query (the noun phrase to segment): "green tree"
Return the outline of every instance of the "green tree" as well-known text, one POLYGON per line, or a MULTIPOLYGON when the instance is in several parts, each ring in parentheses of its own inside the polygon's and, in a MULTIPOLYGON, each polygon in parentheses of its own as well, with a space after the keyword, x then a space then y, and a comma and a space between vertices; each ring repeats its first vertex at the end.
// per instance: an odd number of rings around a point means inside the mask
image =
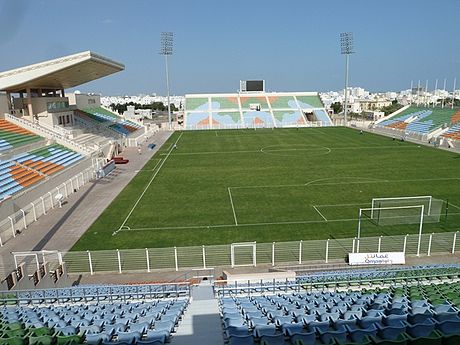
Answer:
POLYGON ((403 106, 396 101, 398 100, 393 100, 391 105, 384 107, 380 110, 383 111, 385 113, 385 117, 386 116, 393 113, 394 112, 402 108, 403 106))
POLYGON ((334 112, 334 114, 339 114, 343 109, 343 107, 341 103, 339 102, 335 102, 331 104, 331 107, 334 112))

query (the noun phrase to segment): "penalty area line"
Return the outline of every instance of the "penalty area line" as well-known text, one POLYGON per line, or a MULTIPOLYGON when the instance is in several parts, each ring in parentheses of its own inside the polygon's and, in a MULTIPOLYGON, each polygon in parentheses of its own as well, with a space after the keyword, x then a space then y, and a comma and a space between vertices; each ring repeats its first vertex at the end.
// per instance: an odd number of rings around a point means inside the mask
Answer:
POLYGON ((229 196, 232 209, 235 222, 236 227, 238 224, 237 218, 234 205, 233 201, 230 187, 228 187, 228 192, 229 196))
MULTIPOLYGON (((273 222, 249 223, 230 224, 214 225, 202 225, 188 226, 166 227, 161 227, 139 228, 132 228, 128 230, 130 231, 143 231, 166 230, 174 230, 201 229, 224 228, 229 228, 252 227, 258 226, 277 225, 283 225, 319 223, 327 223, 323 220, 304 220, 302 221, 295 221, 273 222)), ((330 219, 326 222, 345 222, 358 221, 358 218, 345 218, 343 219, 330 219)), ((127 229, 122 229, 119 231, 128 231, 127 229)))
POLYGON ((326 217, 321 213, 315 205, 312 205, 312 206, 316 211, 324 220, 325 221, 327 222, 328 221, 326 217))

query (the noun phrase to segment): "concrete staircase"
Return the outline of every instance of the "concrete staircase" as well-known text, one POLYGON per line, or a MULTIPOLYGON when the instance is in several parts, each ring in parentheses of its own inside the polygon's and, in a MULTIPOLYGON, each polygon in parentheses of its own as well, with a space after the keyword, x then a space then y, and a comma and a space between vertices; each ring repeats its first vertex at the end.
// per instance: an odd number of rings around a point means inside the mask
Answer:
POLYGON ((208 281, 203 281, 200 285, 192 287, 192 299, 190 305, 185 313, 184 318, 180 323, 176 333, 171 337, 171 345, 188 345, 192 344, 209 345, 224 345, 223 333, 217 300, 213 294, 211 283, 208 281))

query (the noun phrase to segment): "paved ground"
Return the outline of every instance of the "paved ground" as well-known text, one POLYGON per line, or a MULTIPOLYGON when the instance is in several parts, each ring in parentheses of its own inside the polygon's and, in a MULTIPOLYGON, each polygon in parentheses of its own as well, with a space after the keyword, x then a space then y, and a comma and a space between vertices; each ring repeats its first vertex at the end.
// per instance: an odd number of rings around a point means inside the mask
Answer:
POLYGON ((191 296, 192 300, 187 310, 183 319, 180 323, 176 333, 171 339, 171 345, 179 345, 200 344, 205 345, 209 344, 216 345, 223 345, 224 343, 220 316, 217 301, 213 296, 211 284, 207 281, 199 285, 192 288, 191 296))
POLYGON ((131 161, 125 165, 117 165, 115 170, 108 176, 100 180, 91 182, 82 187, 78 192, 73 194, 67 199, 62 208, 55 208, 36 222, 32 224, 20 235, 6 243, 0 250, 0 277, 3 277, 5 272, 10 272, 14 267, 11 252, 23 251, 52 250, 68 251, 88 228, 100 215, 103 211, 129 182, 144 165, 170 136, 172 132, 160 131, 145 142, 139 155, 136 148, 126 148, 121 155, 131 161), (154 151, 146 148, 149 143, 156 143, 154 151))

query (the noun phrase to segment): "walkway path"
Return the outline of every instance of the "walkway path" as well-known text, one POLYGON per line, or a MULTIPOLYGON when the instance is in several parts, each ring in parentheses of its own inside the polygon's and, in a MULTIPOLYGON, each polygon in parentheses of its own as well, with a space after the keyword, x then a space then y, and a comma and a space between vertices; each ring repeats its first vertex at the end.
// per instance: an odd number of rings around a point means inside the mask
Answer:
POLYGON ((160 131, 143 144, 141 156, 137 153, 137 148, 126 148, 121 155, 131 161, 125 165, 117 165, 115 170, 108 176, 102 179, 91 182, 82 187, 77 193, 71 195, 65 202, 62 208, 55 208, 32 224, 17 237, 7 242, 0 250, 0 278, 4 277, 4 273, 9 273, 14 267, 11 252, 18 251, 58 250, 63 251, 69 250, 89 227, 130 181, 145 164, 161 147, 173 132, 160 131), (146 147, 151 143, 155 143, 156 147, 152 151, 146 147))
POLYGON ((214 298, 211 285, 209 281, 205 281, 198 286, 192 287, 192 301, 185 313, 184 319, 180 323, 176 333, 171 339, 171 345, 188 345, 193 344, 208 345, 222 345, 224 344, 221 320, 218 308, 217 300, 214 298))

